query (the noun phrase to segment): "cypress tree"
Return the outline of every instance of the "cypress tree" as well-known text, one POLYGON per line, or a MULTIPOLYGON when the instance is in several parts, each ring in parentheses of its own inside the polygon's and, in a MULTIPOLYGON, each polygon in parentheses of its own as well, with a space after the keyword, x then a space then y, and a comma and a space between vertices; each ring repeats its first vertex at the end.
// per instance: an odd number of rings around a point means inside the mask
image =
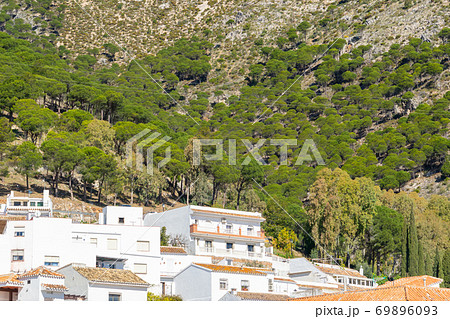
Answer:
POLYGON ((418 244, 417 231, 415 223, 414 213, 411 211, 410 217, 409 232, 408 244, 409 256, 408 261, 409 259, 409 264, 408 275, 411 276, 417 276, 419 271, 418 270, 418 264, 419 260, 418 251, 418 244))
POLYGON ((435 277, 439 277, 439 275, 441 272, 440 268, 442 268, 441 266, 441 262, 438 248, 436 245, 436 250, 434 262, 433 269, 433 276, 435 277))
POLYGON ((419 240, 418 247, 418 275, 425 275, 425 263, 423 249, 421 242, 419 240))
POLYGON ((445 252, 442 261, 442 265, 444 276, 444 287, 449 288, 450 288, 450 248, 448 248, 445 252))
POLYGON ((406 222, 406 217, 403 221, 402 238, 402 277, 406 277, 406 276, 408 272, 408 226, 406 222))
POLYGON ((408 245, 408 229, 406 219, 405 217, 402 230, 402 250, 401 269, 401 274, 402 278, 407 276, 408 268, 408 253, 407 249, 408 245))
POLYGON ((425 255, 427 262, 425 264, 426 274, 430 276, 433 276, 433 263, 431 261, 431 254, 428 252, 426 252, 425 255))

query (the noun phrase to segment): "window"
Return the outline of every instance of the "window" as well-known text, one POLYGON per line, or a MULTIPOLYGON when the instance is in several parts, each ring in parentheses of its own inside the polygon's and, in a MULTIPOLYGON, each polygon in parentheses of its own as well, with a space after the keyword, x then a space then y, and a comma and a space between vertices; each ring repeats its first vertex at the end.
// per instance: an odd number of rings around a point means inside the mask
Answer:
POLYGON ((221 290, 227 290, 228 288, 228 280, 226 279, 220 279, 220 281, 219 285, 221 290))
POLYGON ((90 238, 90 244, 95 245, 96 248, 97 246, 97 238, 90 238))
POLYGON ((273 292, 273 279, 268 279, 268 290, 269 292, 273 292))
POLYGON ((13 206, 21 206, 21 202, 13 202, 13 206))
POLYGON ((125 217, 119 217, 118 220, 119 225, 120 224, 124 224, 125 223, 124 218, 125 217))
POLYGON ((147 252, 150 251, 150 242, 148 241, 137 241, 137 251, 147 252))
POLYGON ((25 235, 25 231, 24 227, 14 227, 16 228, 14 232, 14 237, 24 237, 25 235))
POLYGON ((47 266, 52 266, 56 267, 59 266, 59 259, 61 259, 57 256, 45 256, 44 259, 44 265, 47 266))
POLYGON ((241 280, 241 290, 244 291, 249 291, 249 289, 250 285, 248 280, 241 280))
POLYGON ((117 250, 118 246, 117 243, 117 239, 107 239, 107 249, 110 250, 117 250))
POLYGON ((43 207, 43 202, 37 202, 37 206, 39 207, 43 207))
POLYGON ((121 294, 115 293, 109 293, 109 301, 121 301, 121 294))
POLYGON ((232 231, 232 225, 231 224, 227 224, 226 227, 226 231, 227 233, 231 233, 232 231))
POLYGON ((147 274, 147 264, 145 264, 135 263, 134 266, 134 272, 137 274, 147 274))
POLYGON ((254 230, 255 229, 251 226, 248 226, 247 229, 247 233, 248 235, 252 235, 254 230))
POLYGON ((24 259, 24 251, 23 249, 19 249, 17 250, 13 250, 11 251, 12 255, 12 261, 23 261, 24 259))
POLYGON ((233 249, 233 243, 226 243, 226 249, 233 249))
POLYGON ((249 245, 247 246, 248 248, 248 252, 254 252, 254 245, 249 245))
POLYGON ((205 245, 206 249, 207 252, 211 252, 213 251, 212 242, 213 241, 205 241, 205 245))
POLYGON ((36 206, 36 202, 31 202, 29 203, 31 207, 32 207, 36 206))

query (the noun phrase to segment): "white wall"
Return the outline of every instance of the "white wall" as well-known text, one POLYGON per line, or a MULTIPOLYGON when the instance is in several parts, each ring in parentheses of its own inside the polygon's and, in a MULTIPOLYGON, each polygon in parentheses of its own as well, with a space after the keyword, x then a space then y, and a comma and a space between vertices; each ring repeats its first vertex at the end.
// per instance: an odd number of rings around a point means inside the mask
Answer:
POLYGON ((20 301, 43 301, 47 299, 57 300, 62 301, 64 300, 64 292, 50 292, 42 290, 42 284, 47 284, 64 285, 64 278, 52 278, 40 276, 36 276, 36 277, 20 279, 24 284, 23 288, 19 290, 18 299, 20 301))
POLYGON ((89 283, 88 301, 109 301, 109 293, 116 293, 121 295, 121 301, 147 301, 147 287, 133 287, 113 285, 99 284, 95 284, 89 283))
POLYGON ((269 278, 273 279, 273 275, 268 274, 268 276, 243 274, 230 273, 212 272, 212 300, 216 301, 223 297, 226 292, 236 288, 236 291, 242 291, 241 286, 241 280, 248 280, 250 285, 248 292, 265 293, 269 293, 268 286, 268 280, 269 278), (220 279, 228 279, 228 290, 220 290, 220 279))
POLYGON ((104 207, 102 212, 103 220, 99 219, 99 224, 118 225, 143 226, 143 207, 113 206, 104 207), (119 218, 123 218, 124 223, 122 224, 119 223, 119 218))
POLYGON ((200 268, 196 266, 189 266, 175 277, 174 278, 174 289, 173 294, 178 295, 182 297, 183 301, 208 301, 212 300, 212 286, 211 271, 200 268))

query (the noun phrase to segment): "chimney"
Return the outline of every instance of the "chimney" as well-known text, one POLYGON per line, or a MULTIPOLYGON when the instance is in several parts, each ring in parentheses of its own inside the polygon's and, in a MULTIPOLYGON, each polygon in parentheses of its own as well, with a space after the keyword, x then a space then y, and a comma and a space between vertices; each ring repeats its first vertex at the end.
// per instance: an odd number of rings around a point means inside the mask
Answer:
POLYGON ((424 287, 427 287, 426 282, 426 278, 424 275, 423 280, 424 287))
POLYGON ((364 271, 362 265, 360 267, 359 273, 362 275, 364 275, 364 271))

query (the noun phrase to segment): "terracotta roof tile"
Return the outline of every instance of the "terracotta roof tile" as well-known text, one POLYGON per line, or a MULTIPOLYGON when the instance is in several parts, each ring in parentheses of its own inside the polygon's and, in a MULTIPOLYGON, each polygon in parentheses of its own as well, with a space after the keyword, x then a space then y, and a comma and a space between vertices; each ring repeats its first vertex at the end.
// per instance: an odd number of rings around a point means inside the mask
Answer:
POLYGON ((223 212, 217 211, 205 210, 193 209, 191 208, 193 212, 198 213, 215 214, 229 216, 235 216, 245 218, 255 219, 262 220, 262 221, 265 220, 264 218, 260 216, 248 215, 235 213, 223 212))
POLYGON ((49 269, 43 266, 40 266, 39 268, 33 269, 22 274, 18 276, 19 280, 21 278, 25 278, 37 276, 51 277, 64 278, 65 278, 65 276, 49 269))
POLYGON ((23 282, 19 280, 18 279, 18 275, 16 274, 11 273, 11 274, 0 275, 0 284, 13 285, 23 285, 23 282))
POLYGON ((296 281, 293 280, 289 278, 283 278, 275 277, 274 280, 279 281, 283 281, 292 283, 297 284, 296 281))
POLYGON ((247 267, 243 267, 231 266, 212 264, 208 264, 194 263, 194 265, 209 269, 215 272, 234 273, 242 274, 259 275, 265 275, 267 274, 259 269, 258 269, 247 267))
POLYGON ((285 295, 278 294, 264 293, 244 292, 237 292, 237 296, 241 298, 242 300, 251 301, 285 301, 289 299, 289 296, 285 295))
POLYGON ((22 221, 27 220, 27 217, 25 216, 21 216, 5 215, 0 215, 0 220, 15 221, 22 221))
POLYGON ((424 278, 426 287, 429 287, 430 285, 439 284, 443 282, 443 279, 425 275, 421 276, 405 277, 393 281, 389 281, 385 283, 382 285, 378 286, 378 288, 382 288, 400 286, 411 286, 424 287, 424 278))
POLYGON ((116 269, 103 268, 81 267, 73 267, 73 269, 88 280, 93 282, 106 283, 127 284, 145 286, 149 286, 149 284, 134 273, 130 270, 116 269))
POLYGON ((364 278, 368 279, 367 278, 366 276, 362 275, 356 270, 344 267, 337 268, 333 267, 329 267, 315 264, 314 266, 321 271, 328 274, 335 275, 341 275, 355 277, 364 278))
POLYGON ((450 289, 442 288, 418 287, 404 286, 402 287, 395 287, 381 288, 358 291, 350 291, 339 293, 328 294, 317 296, 299 298, 289 299, 292 301, 450 301, 450 289))
POLYGON ((51 291, 67 291, 68 289, 67 287, 63 285, 47 284, 43 284, 41 285, 44 290, 51 291))
POLYGON ((179 247, 162 246, 160 247, 160 251, 161 253, 170 254, 187 254, 187 252, 183 249, 185 248, 179 247))

